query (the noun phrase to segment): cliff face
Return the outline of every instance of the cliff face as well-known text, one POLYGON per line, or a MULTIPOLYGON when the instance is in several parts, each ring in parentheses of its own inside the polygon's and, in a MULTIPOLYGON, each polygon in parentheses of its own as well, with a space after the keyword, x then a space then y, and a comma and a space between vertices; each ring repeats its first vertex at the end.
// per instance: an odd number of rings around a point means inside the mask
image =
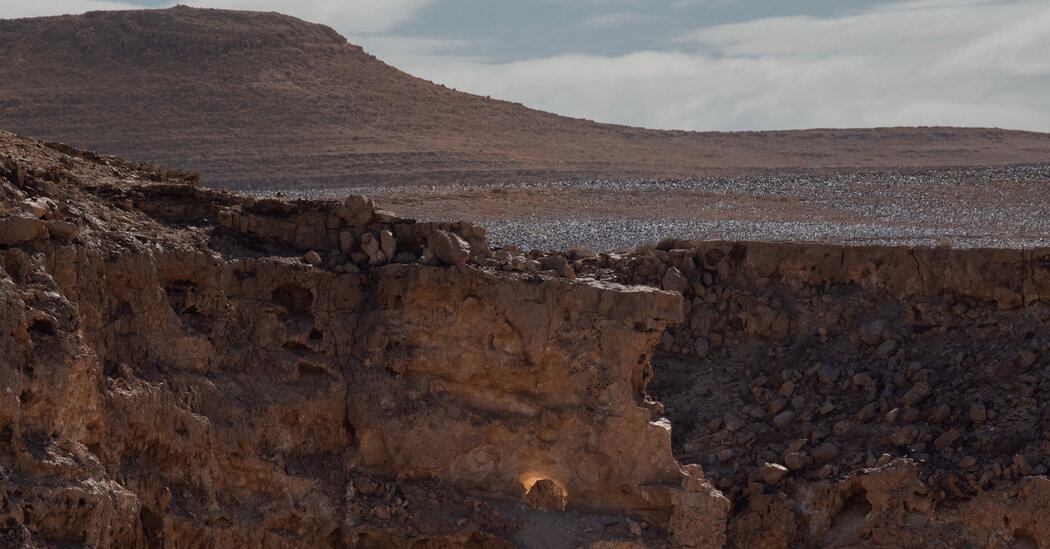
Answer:
POLYGON ((637 255, 582 261, 577 270, 678 291, 685 297, 684 323, 669 327, 661 340, 652 391, 673 423, 675 456, 702 464, 706 475, 734 504, 727 533, 730 547, 839 546, 931 546, 1041 547, 1050 542, 1047 521, 1050 405, 1044 396, 1050 374, 1050 249, 980 249, 861 247, 785 243, 701 242, 670 239, 637 255))
MULTIPOLYGON (((324 203, 242 198, 110 159, 66 153, 4 134, 3 215, 0 219, 3 383, 0 423, 4 480, 0 488, 5 538, 22 544, 68 542, 102 546, 305 546, 511 543, 531 509, 576 509, 561 533, 563 546, 618 537, 586 526, 604 513, 648 520, 678 546, 720 546, 728 502, 693 469, 686 474, 671 456, 670 429, 645 398, 650 352, 667 323, 681 320, 681 297, 649 288, 481 270, 486 253, 482 230, 466 224, 417 224, 375 209, 363 199, 324 203)), ((543 536, 531 536, 523 545, 544 546, 543 536)))

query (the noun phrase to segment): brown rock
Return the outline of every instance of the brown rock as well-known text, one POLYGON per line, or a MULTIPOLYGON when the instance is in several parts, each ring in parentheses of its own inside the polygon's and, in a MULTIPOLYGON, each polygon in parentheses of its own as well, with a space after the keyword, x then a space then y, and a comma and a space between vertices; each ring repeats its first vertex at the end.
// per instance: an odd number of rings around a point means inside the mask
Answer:
POLYGON ((858 412, 857 417, 859 421, 863 422, 867 422, 874 418, 877 410, 876 407, 876 403, 872 402, 867 404, 861 408, 858 412))
POLYGON ((694 340, 694 351, 697 357, 702 360, 707 358, 710 353, 710 344, 708 338, 704 337, 699 337, 694 340))
POLYGON ((565 509, 567 499, 564 489, 553 481, 549 479, 539 479, 530 487, 524 497, 524 501, 529 505, 535 509, 560 510, 565 509))
POLYGON ((914 384, 910 390, 903 396, 903 403, 907 406, 916 406, 928 397, 931 393, 931 389, 927 383, 921 381, 914 384))
POLYGON ((767 462, 755 469, 751 474, 749 478, 749 482, 759 482, 764 484, 771 485, 778 483, 786 476, 788 471, 786 467, 782 465, 767 462))
POLYGON ((822 464, 827 463, 835 459, 839 456, 840 452, 837 446, 829 442, 825 442, 813 449, 811 453, 812 457, 817 464, 822 464))
POLYGON ((68 241, 73 240, 79 233, 79 227, 75 224, 70 222, 57 220, 48 222, 47 225, 48 230, 52 236, 68 241))
MULTIPOLYGON (((456 265, 465 263, 470 258, 470 247, 462 238, 455 234, 440 230, 436 230, 429 236, 428 243, 429 248, 436 258, 448 265, 456 265)), ((526 270, 528 270, 528 262, 526 262, 526 270)))
POLYGON ((774 424, 780 427, 785 427, 792 424, 794 422, 796 415, 793 411, 789 410, 784 410, 776 415, 773 419, 774 424))
POLYGON ((394 258, 397 253, 397 241, 393 234, 388 230, 384 229, 378 232, 379 236, 380 248, 385 256, 388 260, 394 258))
POLYGON ((888 331, 888 322, 884 319, 877 319, 862 326, 859 331, 858 334, 863 342, 871 346, 877 345, 885 339, 888 331))
POLYGON ((674 267, 670 267, 664 273, 661 284, 664 290, 681 293, 685 293, 689 287, 689 282, 688 280, 681 271, 674 267))
POLYGON ((1022 296, 1016 292, 1003 287, 996 287, 993 291, 993 297, 996 302, 999 309, 1002 310, 1007 310, 1020 307, 1023 303, 1022 296))
POLYGON ((575 279, 575 274, 566 257, 561 255, 555 255, 542 258, 539 261, 544 270, 553 270, 563 277, 571 279, 575 279))
POLYGON ((44 237, 46 230, 43 222, 35 218, 27 217, 17 215, 13 215, 6 218, 0 218, 0 244, 7 245, 16 245, 44 237))
POLYGON ((321 266, 323 263, 322 259, 319 254, 315 251, 309 251, 302 257, 303 261, 311 265, 316 266, 321 266))
POLYGON ((951 408, 947 404, 943 403, 934 408, 930 415, 929 421, 935 424, 939 424, 948 419, 951 413, 951 408))
POLYGON ((1022 475, 1027 475, 1031 474, 1032 470, 1026 459, 1023 455, 1014 455, 1012 461, 1018 472, 1022 475))
POLYGON ((986 406, 982 403, 978 402, 970 405, 967 411, 967 416, 972 423, 983 423, 987 418, 986 406))
POLYGON ((895 354, 899 347, 899 345, 897 341, 893 339, 888 339, 878 346, 873 354, 875 358, 885 359, 895 354))
POLYGON ((337 209, 334 213, 344 219, 350 226, 364 226, 370 224, 373 220, 375 209, 375 205, 372 199, 356 195, 349 195, 344 202, 345 209, 337 209))
POLYGON ((796 451, 797 452, 788 452, 783 457, 785 465, 792 470, 796 470, 800 469, 808 463, 806 461, 801 453, 796 451))
POLYGON ((339 243, 340 251, 348 256, 354 252, 356 247, 356 243, 352 233, 349 231, 341 231, 339 235, 339 243))
POLYGON ((365 233, 361 238, 361 242, 360 243, 362 252, 365 253, 368 258, 368 264, 375 265, 385 262, 386 258, 385 254, 381 250, 380 240, 370 233, 365 233))
POLYGON ((955 442, 962 434, 958 429, 952 429, 937 437, 934 442, 934 447, 938 452, 943 450, 955 442))

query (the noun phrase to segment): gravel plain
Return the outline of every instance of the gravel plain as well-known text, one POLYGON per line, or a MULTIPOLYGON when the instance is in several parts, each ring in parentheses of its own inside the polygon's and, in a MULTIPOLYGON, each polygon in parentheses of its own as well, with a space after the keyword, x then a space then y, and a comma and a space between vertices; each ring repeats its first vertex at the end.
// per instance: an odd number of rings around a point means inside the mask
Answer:
POLYGON ((599 251, 628 250, 669 237, 707 239, 781 241, 1005 248, 1050 246, 1050 165, 813 175, 784 174, 673 180, 638 179, 461 185, 352 186, 322 191, 284 191, 286 197, 335 198, 358 193, 373 197, 382 206, 408 217, 427 220, 469 219, 486 227, 493 245, 513 244, 524 249, 561 249, 580 245, 599 251))

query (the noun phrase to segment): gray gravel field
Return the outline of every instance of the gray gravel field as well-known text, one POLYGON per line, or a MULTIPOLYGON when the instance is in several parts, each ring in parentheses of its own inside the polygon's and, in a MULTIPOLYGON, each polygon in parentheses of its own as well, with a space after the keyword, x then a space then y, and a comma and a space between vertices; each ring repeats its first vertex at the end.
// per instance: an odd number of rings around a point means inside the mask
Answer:
POLYGON ((335 198, 355 193, 374 197, 379 204, 411 218, 436 220, 467 219, 486 226, 493 245, 513 244, 524 249, 559 249, 582 245, 598 251, 628 250, 669 237, 705 239, 789 241, 926 246, 948 244, 958 247, 1021 247, 1050 246, 1050 165, 1031 166, 817 175, 782 175, 674 180, 612 180, 515 184, 357 187, 301 192, 283 192, 290 197, 335 198))

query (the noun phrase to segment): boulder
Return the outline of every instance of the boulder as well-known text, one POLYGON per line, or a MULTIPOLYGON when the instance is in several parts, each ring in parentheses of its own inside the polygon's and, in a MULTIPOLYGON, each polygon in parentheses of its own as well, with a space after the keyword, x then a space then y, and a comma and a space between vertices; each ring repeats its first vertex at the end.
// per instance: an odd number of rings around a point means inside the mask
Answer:
POLYGON ((428 237, 428 246, 432 254, 442 262, 448 265, 456 265, 465 263, 470 258, 470 247, 467 242, 457 235, 443 230, 436 230, 428 237))

